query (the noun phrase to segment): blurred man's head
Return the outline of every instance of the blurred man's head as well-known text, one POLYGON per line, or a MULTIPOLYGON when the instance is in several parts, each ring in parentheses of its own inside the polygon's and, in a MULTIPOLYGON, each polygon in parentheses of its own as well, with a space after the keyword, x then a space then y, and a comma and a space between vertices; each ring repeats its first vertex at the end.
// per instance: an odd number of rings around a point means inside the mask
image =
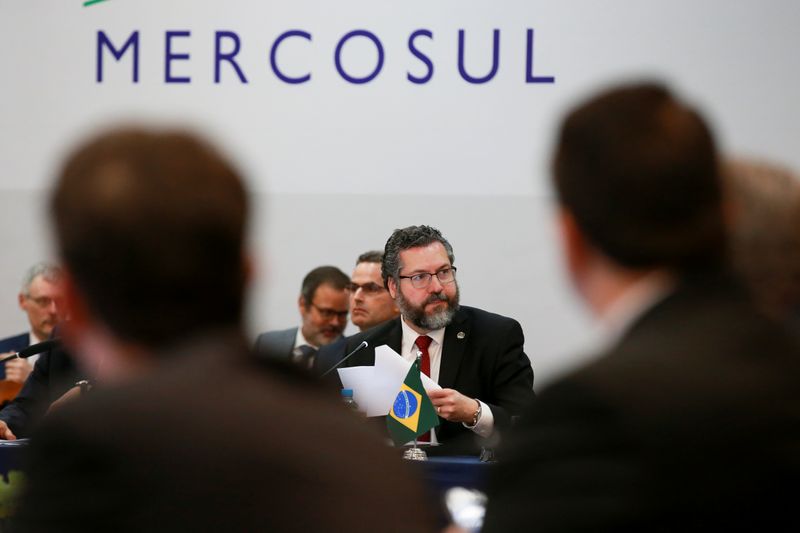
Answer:
POLYGON ((603 93, 580 105, 567 116, 559 133, 554 161, 554 181, 562 212, 562 222, 570 271, 580 290, 592 260, 602 256, 617 268, 639 272, 660 268, 681 275, 715 266, 721 261, 725 246, 720 173, 715 146, 711 133, 698 113, 675 98, 662 85, 646 84, 619 87, 603 93))
POLYGON ((377 251, 370 251, 359 256, 352 274, 349 287, 350 297, 351 321, 362 331, 398 316, 399 311, 393 299, 384 285, 381 274, 381 266, 383 258, 383 252, 377 251))
POLYGON ((28 269, 24 278, 18 298, 19 306, 27 315, 31 330, 38 340, 46 340, 50 335, 55 324, 64 318, 63 295, 63 288, 61 284, 62 271, 59 267, 50 263, 40 262, 28 269))
POLYGON ((302 283, 301 292, 298 302, 298 306, 302 320, 301 331, 307 342, 318 348, 333 342, 341 336, 347 324, 348 308, 348 291, 349 279, 341 270, 333 266, 324 266, 316 268, 307 274, 302 283))
POLYGON ((765 161, 737 159, 726 163, 724 175, 731 214, 730 223, 731 257, 734 269, 740 274, 763 311, 778 319, 795 316, 800 308, 800 177, 791 170, 765 161))
POLYGON ((459 290, 455 275, 453 248, 437 229, 422 225, 395 230, 386 243, 382 268, 382 276, 385 285, 396 302, 404 319, 416 330, 421 333, 445 327, 450 324, 459 306, 459 290))
POLYGON ((57 181, 51 202, 57 244, 66 270, 67 300, 72 341, 82 343, 76 353, 82 354, 101 333, 116 342, 150 351, 214 328, 239 327, 242 313, 244 287, 248 269, 244 249, 248 201, 241 179, 231 165, 209 145, 187 132, 123 129, 103 134, 81 147, 68 158, 57 181))

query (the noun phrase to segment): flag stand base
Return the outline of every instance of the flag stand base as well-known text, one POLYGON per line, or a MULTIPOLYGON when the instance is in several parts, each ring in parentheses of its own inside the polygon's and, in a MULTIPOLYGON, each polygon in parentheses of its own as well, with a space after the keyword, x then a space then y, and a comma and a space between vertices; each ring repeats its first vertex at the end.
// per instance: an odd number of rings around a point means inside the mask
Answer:
POLYGON ((425 461, 428 459, 425 451, 415 446, 414 447, 406 449, 403 454, 403 458, 407 460, 420 461, 425 461))

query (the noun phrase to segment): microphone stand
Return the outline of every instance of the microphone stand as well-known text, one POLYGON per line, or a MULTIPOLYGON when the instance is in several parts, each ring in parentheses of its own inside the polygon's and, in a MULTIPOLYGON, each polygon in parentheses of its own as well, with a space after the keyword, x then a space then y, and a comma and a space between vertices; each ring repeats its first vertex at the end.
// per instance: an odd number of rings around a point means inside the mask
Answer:
POLYGON ((58 347, 61 343, 60 339, 52 339, 31 345, 15 353, 0 359, 0 364, 14 359, 25 359, 32 356, 49 350, 53 348, 58 347))
POLYGON ((342 364, 348 359, 356 353, 369 346, 369 343, 365 340, 360 343, 356 348, 344 357, 321 375, 321 377, 324 377, 337 368, 342 364))

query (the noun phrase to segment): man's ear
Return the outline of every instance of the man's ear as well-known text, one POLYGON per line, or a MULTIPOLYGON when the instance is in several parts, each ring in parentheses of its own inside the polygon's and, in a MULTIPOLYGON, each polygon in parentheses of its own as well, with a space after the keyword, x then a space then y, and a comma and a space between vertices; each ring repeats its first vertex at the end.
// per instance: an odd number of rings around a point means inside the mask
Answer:
POLYGON ((243 279, 245 287, 251 286, 254 282, 256 275, 256 261, 253 255, 247 251, 243 251, 242 256, 242 263, 243 279))
POLYGON ((65 269, 61 280, 64 297, 64 303, 65 315, 68 319, 62 334, 69 339, 75 339, 80 338, 83 333, 91 328, 94 320, 93 316, 85 299, 81 293, 69 271, 65 269))
POLYGON ((307 312, 308 308, 307 304, 304 297, 302 295, 298 297, 298 308, 301 314, 305 314, 307 312))
POLYGON ((27 311, 25 303, 26 303, 26 299, 24 294, 21 291, 18 295, 18 303, 21 310, 26 311, 27 311))
POLYGON ((397 292, 397 286, 394 277, 389 277, 387 280, 387 287, 391 297, 396 300, 397 292))
POLYGON ((576 281, 580 278, 580 274, 584 269, 589 259, 590 252, 590 248, 587 241, 576 220, 570 211, 564 207, 560 207, 557 216, 557 222, 560 242, 566 265, 571 278, 576 281))

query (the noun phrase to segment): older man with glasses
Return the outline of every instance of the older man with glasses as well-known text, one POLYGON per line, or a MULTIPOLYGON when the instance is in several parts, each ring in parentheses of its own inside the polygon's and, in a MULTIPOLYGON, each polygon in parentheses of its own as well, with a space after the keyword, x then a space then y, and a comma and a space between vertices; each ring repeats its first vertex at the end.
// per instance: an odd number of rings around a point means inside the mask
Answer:
MULTIPOLYGON (((27 332, 0 340, 0 355, 16 352, 31 345, 48 339, 56 323, 63 319, 63 290, 61 284, 62 270, 56 265, 40 261, 29 268, 24 278, 18 298, 19 307, 27 316, 30 328, 27 332)), ((20 384, 26 380, 32 369, 38 355, 34 355, 28 359, 15 359, 0 366, 0 380, 4 379, 20 384)))
POLYGON ((400 311, 400 317, 346 339, 345 353, 349 353, 366 339, 370 345, 345 361, 344 366, 374 365, 374 347, 386 344, 409 361, 421 357, 421 369, 443 388, 429 394, 442 422, 428 437, 431 443, 443 444, 433 453, 448 454, 477 453, 489 438, 505 427, 533 401, 533 373, 529 359, 523 350, 524 338, 521 327, 516 320, 459 304, 459 291, 452 247, 437 229, 427 226, 413 226, 396 230, 386 243, 381 269, 383 284, 400 311))

